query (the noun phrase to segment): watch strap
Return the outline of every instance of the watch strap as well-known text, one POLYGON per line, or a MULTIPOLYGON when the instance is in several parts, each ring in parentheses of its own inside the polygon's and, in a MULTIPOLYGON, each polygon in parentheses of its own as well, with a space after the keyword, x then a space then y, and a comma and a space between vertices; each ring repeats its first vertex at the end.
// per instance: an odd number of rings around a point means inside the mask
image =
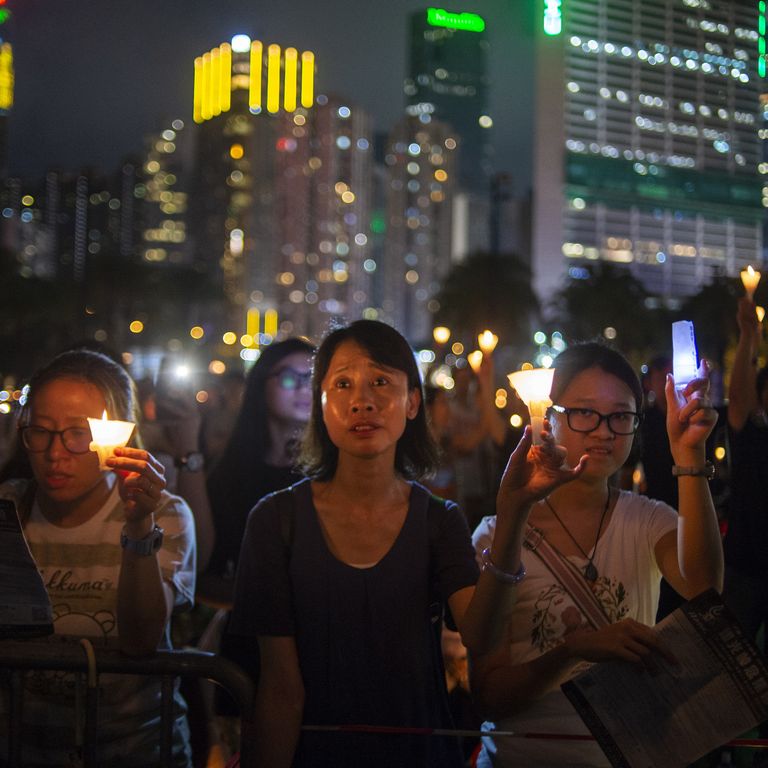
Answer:
POLYGON ((120 541, 121 547, 142 556, 148 556, 153 554, 159 550, 162 545, 164 536, 164 530, 156 524, 151 532, 141 539, 134 539, 127 536, 124 529, 121 532, 120 541))
POLYGON ((691 476, 704 477, 708 480, 712 480, 715 476, 715 465, 710 461, 706 461, 703 467, 697 467, 673 465, 672 470, 672 475, 676 477, 685 476, 691 476))

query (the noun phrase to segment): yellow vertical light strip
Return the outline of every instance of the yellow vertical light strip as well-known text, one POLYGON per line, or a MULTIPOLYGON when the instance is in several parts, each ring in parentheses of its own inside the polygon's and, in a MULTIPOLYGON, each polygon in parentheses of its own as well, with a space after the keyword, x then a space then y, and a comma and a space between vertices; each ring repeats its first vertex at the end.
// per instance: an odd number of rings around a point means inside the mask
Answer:
POLYGON ((220 98, 221 83, 220 54, 220 49, 217 47, 211 50, 211 76, 210 80, 211 86, 211 111, 214 116, 219 115, 221 111, 220 98))
POLYGON ((203 74, 203 60, 201 56, 194 59, 194 79, 193 102, 193 116, 194 122, 199 123, 203 122, 202 111, 202 94, 203 90, 202 86, 203 74))
POLYGON ((294 48, 290 47, 285 49, 284 66, 284 99, 283 97, 284 109, 288 112, 295 112, 297 105, 297 81, 298 59, 298 51, 294 48))
POLYGON ((204 121, 212 118, 212 107, 210 97, 211 56, 209 51, 202 56, 202 67, 201 90, 202 98, 201 105, 201 115, 204 121))
POLYGON ((11 43, 4 43, 0 51, 0 66, 2 81, 2 102, 0 105, 1 109, 10 110, 14 102, 14 86, 13 53, 11 43))
POLYGON ((10 110, 13 105, 14 87, 13 58, 11 43, 4 43, 0 48, 0 109, 5 110, 10 110))
POLYGON ((280 45, 272 44, 268 46, 267 67, 267 110, 271 113, 275 113, 279 110, 280 102, 280 86, 281 52, 280 45))
POLYGON ((306 51, 302 53, 301 80, 301 106, 307 108, 312 108, 314 97, 314 79, 315 61, 314 54, 310 51, 306 51))
POLYGON ((274 339, 277 335, 278 329, 278 312, 274 309, 269 309, 265 311, 264 320, 264 332, 274 339))
POLYGON ((232 53, 230 44, 224 42, 220 47, 220 70, 221 74, 220 87, 220 96, 221 112, 228 112, 231 107, 231 92, 232 70, 232 53))
POLYGON ((250 56, 249 106, 252 109, 261 109, 262 103, 262 75, 263 53, 263 47, 261 41, 253 41, 251 45, 250 56))
POLYGON ((250 335, 254 340, 254 345, 258 347, 259 341, 260 310, 257 308, 252 307, 247 310, 246 319, 246 334, 250 335))

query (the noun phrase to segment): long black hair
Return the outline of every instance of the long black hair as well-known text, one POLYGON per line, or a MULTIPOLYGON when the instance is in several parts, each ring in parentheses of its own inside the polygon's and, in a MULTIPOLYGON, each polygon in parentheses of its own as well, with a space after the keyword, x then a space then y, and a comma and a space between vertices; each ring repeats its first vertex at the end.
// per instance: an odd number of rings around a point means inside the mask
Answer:
POLYGON ((341 343, 348 341, 357 343, 377 364, 406 373, 408 390, 418 389, 421 396, 418 411, 415 418, 407 420, 405 431, 398 441, 395 458, 395 469, 405 479, 418 479, 434 471, 437 465, 437 449, 427 423, 422 382, 413 351, 404 337, 392 327, 382 322, 371 320, 358 320, 348 325, 332 330, 323 340, 318 350, 313 368, 312 385, 312 411, 302 446, 301 464, 306 474, 318 480, 329 480, 335 473, 338 461, 338 449, 331 440, 323 419, 321 400, 322 382, 327 372, 334 353, 341 343))

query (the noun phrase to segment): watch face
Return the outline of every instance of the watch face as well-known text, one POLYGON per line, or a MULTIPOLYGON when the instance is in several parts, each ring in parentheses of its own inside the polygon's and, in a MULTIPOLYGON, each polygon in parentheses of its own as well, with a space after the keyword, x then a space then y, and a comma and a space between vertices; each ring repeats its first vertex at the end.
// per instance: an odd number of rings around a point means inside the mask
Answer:
POLYGON ((202 470, 204 466, 204 457, 202 453, 194 452, 196 453, 191 453, 182 459, 181 464, 181 468, 191 472, 197 472, 202 470))

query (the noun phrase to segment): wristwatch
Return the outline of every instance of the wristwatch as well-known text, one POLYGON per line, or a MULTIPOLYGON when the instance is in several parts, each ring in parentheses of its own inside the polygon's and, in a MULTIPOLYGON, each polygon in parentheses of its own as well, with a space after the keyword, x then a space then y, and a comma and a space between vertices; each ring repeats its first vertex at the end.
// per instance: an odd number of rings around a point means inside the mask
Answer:
POLYGON ((197 452, 190 452, 174 461, 175 466, 180 470, 191 472, 198 472, 203 470, 205 461, 203 453, 197 452))
POLYGON ((715 465, 710 461, 706 461, 703 467, 690 467, 673 465, 672 470, 672 475, 676 477, 683 476, 697 476, 704 477, 708 480, 712 480, 715 476, 715 465))
POLYGON ((164 536, 164 530, 156 524, 153 529, 148 535, 141 539, 136 539, 130 538, 126 535, 125 530, 121 531, 120 542, 122 548, 129 550, 139 555, 146 556, 152 555, 158 551, 162 545, 164 536))

